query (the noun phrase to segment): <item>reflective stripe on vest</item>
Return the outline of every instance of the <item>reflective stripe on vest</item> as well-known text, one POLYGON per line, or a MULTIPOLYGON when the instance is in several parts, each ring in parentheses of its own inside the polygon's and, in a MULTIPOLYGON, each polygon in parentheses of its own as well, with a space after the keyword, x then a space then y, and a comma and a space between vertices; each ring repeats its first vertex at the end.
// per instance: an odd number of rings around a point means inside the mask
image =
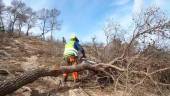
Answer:
POLYGON ((66 50, 65 48, 64 55, 65 56, 72 56, 70 55, 78 56, 78 51, 73 48, 67 48, 66 50))

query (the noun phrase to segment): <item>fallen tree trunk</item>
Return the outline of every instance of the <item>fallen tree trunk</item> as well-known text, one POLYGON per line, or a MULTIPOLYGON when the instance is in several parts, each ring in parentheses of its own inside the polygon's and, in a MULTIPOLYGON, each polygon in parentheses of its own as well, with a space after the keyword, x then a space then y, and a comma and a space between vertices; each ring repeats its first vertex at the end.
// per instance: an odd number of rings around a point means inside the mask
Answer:
POLYGON ((46 68, 41 69, 37 69, 32 71, 26 72, 21 75, 20 75, 15 78, 10 80, 6 80, 6 81, 0 83, 0 96, 3 96, 11 93, 15 91, 23 86, 36 80, 41 77, 48 76, 56 76, 56 77, 60 75, 65 72, 70 73, 76 71, 91 70, 96 71, 101 69, 99 68, 95 65, 85 64, 81 64, 75 67, 76 66, 65 66, 61 67, 58 69, 50 69, 48 68, 44 69, 46 68))
MULTIPOLYGON (((104 74, 110 76, 114 81, 114 77, 108 72, 104 69, 111 68, 112 68, 120 72, 126 72, 128 69, 121 68, 114 65, 111 65, 114 63, 109 64, 97 63, 85 62, 81 64, 80 64, 77 66, 63 66, 57 69, 43 68, 38 69, 26 72, 14 78, 9 80, 5 80, 4 82, 0 82, 0 96, 3 96, 11 93, 15 91, 23 86, 36 80, 41 77, 50 76, 54 76, 56 77, 66 72, 69 73, 76 71, 91 70, 95 72, 103 72, 104 74)), ((168 67, 169 68, 165 68, 153 71, 154 72, 149 73, 142 71, 137 71, 133 70, 129 71, 129 73, 136 74, 138 74, 149 78, 155 84, 164 85, 169 86, 170 84, 161 83, 161 82, 154 81, 151 75, 164 71, 169 70, 170 68, 168 67)), ((119 60, 115 59, 114 62, 118 61, 119 60)))

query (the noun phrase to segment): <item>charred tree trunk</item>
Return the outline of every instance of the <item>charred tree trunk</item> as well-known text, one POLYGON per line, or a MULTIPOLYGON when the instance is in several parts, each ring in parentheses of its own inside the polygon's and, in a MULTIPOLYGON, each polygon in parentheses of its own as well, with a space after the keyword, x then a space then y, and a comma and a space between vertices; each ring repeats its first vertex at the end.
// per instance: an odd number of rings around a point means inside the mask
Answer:
POLYGON ((75 67, 76 66, 67 66, 67 67, 65 66, 61 67, 58 69, 37 69, 29 72, 25 72, 25 73, 21 75, 16 77, 16 78, 8 80, 5 81, 0 83, 0 96, 3 96, 11 93, 15 91, 23 86, 36 80, 41 77, 48 76, 56 76, 60 75, 65 72, 70 73, 76 71, 89 70, 94 70, 92 71, 98 70, 95 68, 97 68, 96 66, 88 64, 81 64, 75 67))

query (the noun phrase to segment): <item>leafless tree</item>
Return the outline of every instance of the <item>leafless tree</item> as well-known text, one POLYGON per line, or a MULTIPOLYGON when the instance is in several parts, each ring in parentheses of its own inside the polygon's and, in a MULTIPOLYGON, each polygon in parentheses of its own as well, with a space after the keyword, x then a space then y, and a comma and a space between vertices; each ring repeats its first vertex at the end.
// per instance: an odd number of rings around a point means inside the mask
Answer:
POLYGON ((40 29, 42 30, 42 34, 40 35, 44 38, 42 39, 45 39, 45 34, 51 31, 51 40, 53 37, 53 33, 55 30, 59 30, 60 28, 60 23, 58 21, 58 17, 60 14, 59 10, 55 9, 55 8, 50 10, 48 9, 43 8, 43 9, 38 12, 38 18, 40 22, 40 29))
POLYGON ((26 4, 21 2, 22 4, 23 5, 19 7, 19 13, 18 18, 16 22, 16 26, 18 27, 19 35, 19 37, 22 31, 23 26, 27 23, 28 20, 27 20, 29 17, 29 11, 32 9, 28 7, 25 5, 26 4))
POLYGON ((166 17, 165 18, 165 13, 164 13, 159 9, 161 8, 154 7, 150 7, 152 8, 148 8, 145 12, 142 13, 137 17, 133 19, 135 26, 133 31, 133 35, 129 43, 126 47, 124 51, 124 54, 122 56, 128 55, 129 48, 130 48, 133 43, 137 40, 139 40, 141 37, 146 36, 144 37, 151 35, 158 35, 158 34, 163 36, 167 36, 169 35, 169 31, 166 30, 170 30, 167 27, 168 21, 166 17))
POLYGON ((8 6, 7 8, 8 14, 10 21, 9 19, 9 24, 8 28, 9 26, 8 30, 13 33, 14 31, 14 27, 16 22, 20 16, 21 14, 20 13, 22 6, 26 5, 25 4, 19 0, 14 0, 11 2, 11 6, 8 6))
POLYGON ((93 48, 95 56, 96 57, 100 56, 99 55, 97 46, 96 41, 96 36, 92 37, 93 48))
POLYGON ((44 38, 42 39, 45 39, 45 34, 49 32, 50 30, 49 24, 50 14, 50 10, 44 8, 38 12, 38 18, 40 21, 40 29, 42 30, 42 34, 40 35, 44 38))
POLYGON ((5 6, 2 0, 0 0, 0 31, 4 31, 2 32, 6 31, 4 29, 3 17, 2 17, 4 9, 5 11, 5 6))
POLYGON ((7 7, 7 11, 9 18, 9 25, 8 27, 9 31, 13 33, 16 26, 18 28, 19 34, 20 35, 22 30, 21 30, 24 25, 26 22, 28 18, 28 12, 30 9, 31 8, 27 7, 25 3, 20 0, 14 0, 11 2, 11 6, 9 6, 7 7))
MULTIPOLYGON (((163 36, 169 37, 170 35, 169 36, 170 31, 166 31, 169 30, 168 25, 169 20, 167 19, 165 13, 159 8, 155 7, 151 7, 146 10, 133 19, 135 24, 132 37, 128 44, 126 46, 121 57, 122 58, 130 58, 128 59, 135 57, 134 55, 129 55, 130 50, 132 46, 136 41, 140 41, 145 38, 142 37, 150 37, 148 38, 159 36, 163 36), (165 34, 167 35, 164 35, 165 34)), ((129 60, 126 60, 130 63, 127 63, 126 70, 127 70, 124 75, 125 75, 125 92, 123 93, 127 93, 129 85, 128 84, 132 78, 133 77, 130 77, 131 72, 134 71, 134 66, 135 66, 139 66, 138 69, 139 70, 143 70, 142 72, 146 72, 144 73, 146 74, 140 82, 135 84, 132 89, 133 89, 137 86, 143 84, 146 79, 148 79, 155 85, 158 90, 158 91, 162 96, 166 96, 165 95, 161 90, 159 86, 160 85, 165 85, 167 84, 160 83, 154 80, 152 76, 146 77, 148 76, 145 76, 150 74, 151 76, 152 72, 150 71, 156 71, 154 72, 153 73, 158 72, 161 70, 170 70, 160 65, 158 65, 159 66, 157 69, 153 69, 147 66, 153 66, 152 62, 150 65, 150 60, 153 56, 154 58, 154 54, 150 54, 144 55, 144 57, 138 52, 136 56, 138 55, 139 57, 138 59, 134 59, 129 62, 129 60), (143 66, 137 64, 135 65, 134 64, 134 62, 137 60, 141 61, 137 63, 144 61, 144 64, 148 64, 143 66), (141 67, 144 67, 145 66, 144 70, 143 68, 141 67), (163 69, 159 69, 161 68, 163 68, 163 69)), ((142 73, 141 72, 137 72, 135 69, 135 72, 140 73, 142 73)), ((154 66, 158 66, 155 63, 154 66)), ((150 43, 148 47, 149 49, 150 45, 150 43)), ((154 40, 153 43, 154 44, 155 44, 154 40)), ((130 93, 132 91, 131 89, 130 93)), ((154 51, 153 53, 155 53, 154 51)), ((166 66, 165 64, 164 66, 166 66)))
POLYGON ((37 20, 36 12, 32 12, 34 11, 30 8, 30 10, 28 12, 28 17, 26 23, 27 28, 26 33, 27 36, 29 36, 29 33, 30 29, 34 27, 37 20))
POLYGON ((120 38, 125 35, 119 33, 122 31, 120 27, 120 24, 119 24, 114 21, 112 20, 114 19, 110 19, 106 21, 106 23, 103 28, 104 33, 106 37, 106 41, 107 45, 113 40, 111 39, 114 39, 120 38))
MULTIPOLYGON (((169 65, 165 62, 169 62, 168 59, 164 61, 161 60, 161 56, 156 58, 155 58, 154 54, 160 54, 162 51, 156 47, 155 46, 155 41, 153 38, 153 45, 151 42, 147 47, 147 51, 148 49, 152 52, 145 54, 146 49, 142 52, 138 52, 136 48, 142 46, 138 43, 144 39, 143 36, 151 38, 154 37, 158 36, 162 37, 167 38, 169 39, 170 33, 169 25, 169 21, 164 12, 158 8, 156 7, 151 7, 146 10, 133 19, 134 23, 134 29, 129 33, 133 33, 131 39, 130 37, 130 41, 123 42, 122 45, 124 45, 122 50, 120 51, 122 52, 117 51, 121 54, 113 58, 112 59, 109 63, 105 64, 105 65, 109 64, 111 69, 105 70, 106 71, 113 75, 113 76, 118 75, 113 79, 115 82, 114 89, 117 90, 118 86, 124 86, 124 95, 128 94, 126 93, 131 93, 134 89, 148 81, 155 85, 157 89, 157 90, 162 96, 166 96, 164 92, 163 93, 160 86, 170 86, 170 84, 165 82, 161 82, 157 79, 155 79, 155 75, 159 75, 158 73, 161 71, 167 71, 163 73, 167 73, 169 69, 169 65), (124 70, 127 70, 122 73, 116 71, 116 74, 114 73, 115 71, 110 66, 114 65, 118 66, 124 70), (159 61, 153 62, 159 58, 160 61, 166 63, 164 64, 155 64, 159 61), (134 81, 138 83, 133 84, 132 87, 130 83, 134 81), (135 81, 136 76, 141 80, 136 81, 136 79, 135 81), (133 53, 134 51, 134 54, 130 54, 132 49, 133 53), (150 67, 154 66, 154 68, 150 67), (156 65, 157 67, 156 69, 155 67, 156 65), (122 82, 121 84, 118 82, 122 82), (154 76, 152 75, 155 74, 154 76)), ((109 44, 110 40, 109 41, 110 35, 112 35, 110 30, 116 30, 114 29, 114 25, 110 24, 109 27, 105 27, 107 40, 107 44, 109 44)), ((114 50, 110 51, 109 55, 109 56, 114 54, 114 50)), ((119 46, 118 49, 121 49, 121 46, 119 46)), ((113 44, 113 46, 118 46, 115 44, 113 44)), ((148 39, 145 38, 147 42, 148 39)), ((111 37, 114 38, 114 37, 115 36, 111 37)), ((105 57, 109 58, 106 56, 105 56, 105 57)), ((167 58, 169 58, 168 55, 167 58)))
POLYGON ((53 8, 55 9, 51 9, 50 12, 50 20, 49 18, 50 26, 51 36, 51 40, 53 40, 53 33, 55 30, 59 30, 60 28, 60 23, 58 21, 58 17, 60 14, 60 13, 57 9, 53 8))
POLYGON ((0 15, 2 15, 2 13, 4 10, 5 4, 4 6, 3 0, 0 0, 0 15))
POLYGON ((118 56, 118 54, 122 54, 121 53, 120 51, 123 46, 122 47, 122 43, 124 40, 124 36, 126 31, 125 31, 121 28, 120 24, 115 21, 112 19, 108 19, 105 24, 103 28, 103 32, 104 32, 106 39, 106 44, 105 46, 102 54, 103 54, 104 61, 108 62, 109 61, 113 59, 111 58, 118 56), (111 56, 110 52, 111 50, 112 54, 111 56))

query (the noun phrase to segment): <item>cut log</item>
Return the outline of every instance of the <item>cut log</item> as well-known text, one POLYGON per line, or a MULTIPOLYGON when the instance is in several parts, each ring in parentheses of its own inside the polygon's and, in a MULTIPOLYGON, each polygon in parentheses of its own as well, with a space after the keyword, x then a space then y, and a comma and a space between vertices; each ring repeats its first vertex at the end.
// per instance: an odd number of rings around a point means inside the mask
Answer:
POLYGON ((81 64, 77 66, 65 66, 61 67, 58 69, 50 69, 48 68, 38 69, 26 72, 20 75, 13 79, 7 80, 3 82, 0 83, 0 96, 3 96, 11 93, 15 91, 23 86, 36 80, 41 77, 48 76, 58 76, 64 73, 65 72, 70 73, 76 71, 91 70, 95 71, 100 70, 99 67, 95 66, 97 65, 83 64, 81 64))

